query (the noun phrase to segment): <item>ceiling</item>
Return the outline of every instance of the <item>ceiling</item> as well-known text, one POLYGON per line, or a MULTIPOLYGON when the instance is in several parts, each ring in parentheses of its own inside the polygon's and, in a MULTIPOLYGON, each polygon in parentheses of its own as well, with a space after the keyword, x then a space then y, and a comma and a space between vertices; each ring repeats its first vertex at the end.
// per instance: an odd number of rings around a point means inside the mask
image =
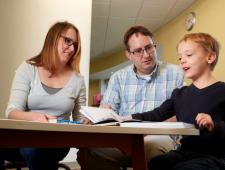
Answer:
POLYGON ((181 13, 185 9, 197 0, 92 0, 92 17, 91 40, 91 60, 108 55, 121 51, 124 47, 122 43, 123 35, 128 28, 133 25, 143 25, 150 29, 152 33, 153 32, 160 27, 181 13))

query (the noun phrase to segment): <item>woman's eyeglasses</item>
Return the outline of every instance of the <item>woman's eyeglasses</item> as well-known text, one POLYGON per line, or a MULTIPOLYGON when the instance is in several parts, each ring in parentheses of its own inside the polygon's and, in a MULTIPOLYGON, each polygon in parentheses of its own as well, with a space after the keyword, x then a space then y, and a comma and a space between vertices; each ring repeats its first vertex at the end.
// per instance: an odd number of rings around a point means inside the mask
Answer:
POLYGON ((78 43, 73 41, 71 38, 61 35, 60 37, 61 37, 64 39, 64 43, 68 46, 72 46, 72 44, 75 50, 76 50, 78 46, 78 43))

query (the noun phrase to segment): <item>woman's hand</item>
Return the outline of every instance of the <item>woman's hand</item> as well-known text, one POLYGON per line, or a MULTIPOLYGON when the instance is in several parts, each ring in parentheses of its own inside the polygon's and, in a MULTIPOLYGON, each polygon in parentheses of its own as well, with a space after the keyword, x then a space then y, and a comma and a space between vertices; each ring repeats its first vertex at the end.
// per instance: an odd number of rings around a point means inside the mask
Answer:
POLYGON ((211 132, 212 131, 214 127, 214 123, 210 115, 205 113, 198 113, 198 116, 197 114, 195 121, 196 119, 196 121, 199 126, 199 127, 203 127, 207 129, 211 132))
POLYGON ((56 117, 48 114, 35 112, 30 112, 31 116, 32 117, 30 117, 32 121, 36 121, 44 123, 48 123, 50 121, 48 120, 55 119, 56 119, 56 117))
POLYGON ((8 118, 11 119, 24 120, 31 121, 35 121, 40 122, 47 123, 52 119, 56 119, 56 117, 48 114, 47 113, 33 112, 29 112, 23 111, 16 109, 14 109, 14 110, 10 112, 8 118))

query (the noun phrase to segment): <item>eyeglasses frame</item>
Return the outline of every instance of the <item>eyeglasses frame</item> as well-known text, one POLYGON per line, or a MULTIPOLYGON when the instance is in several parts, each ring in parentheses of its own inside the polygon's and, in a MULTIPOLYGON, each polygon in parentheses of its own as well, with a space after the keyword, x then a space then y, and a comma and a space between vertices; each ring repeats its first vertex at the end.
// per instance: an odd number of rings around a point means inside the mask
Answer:
POLYGON ((142 57, 144 55, 144 51, 148 54, 149 54, 153 51, 154 47, 155 49, 157 45, 155 44, 150 44, 152 43, 148 44, 142 48, 138 48, 133 50, 133 51, 128 50, 128 52, 135 56, 140 57, 142 57), (138 52, 137 50, 142 50, 138 52), (149 49, 145 49, 148 48, 149 47, 149 49))

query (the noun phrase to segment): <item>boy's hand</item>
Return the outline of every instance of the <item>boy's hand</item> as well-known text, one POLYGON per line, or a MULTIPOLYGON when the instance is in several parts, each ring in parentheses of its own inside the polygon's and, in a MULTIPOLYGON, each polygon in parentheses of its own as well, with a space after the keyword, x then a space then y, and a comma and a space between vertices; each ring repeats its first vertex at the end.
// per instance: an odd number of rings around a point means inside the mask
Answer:
POLYGON ((120 120, 121 122, 126 121, 132 120, 132 116, 130 115, 126 116, 120 116, 120 120))
POLYGON ((195 121, 196 119, 196 121, 199 126, 199 127, 203 127, 207 129, 211 132, 212 131, 214 127, 214 123, 210 115, 205 113, 198 113, 198 116, 197 114, 195 121))

